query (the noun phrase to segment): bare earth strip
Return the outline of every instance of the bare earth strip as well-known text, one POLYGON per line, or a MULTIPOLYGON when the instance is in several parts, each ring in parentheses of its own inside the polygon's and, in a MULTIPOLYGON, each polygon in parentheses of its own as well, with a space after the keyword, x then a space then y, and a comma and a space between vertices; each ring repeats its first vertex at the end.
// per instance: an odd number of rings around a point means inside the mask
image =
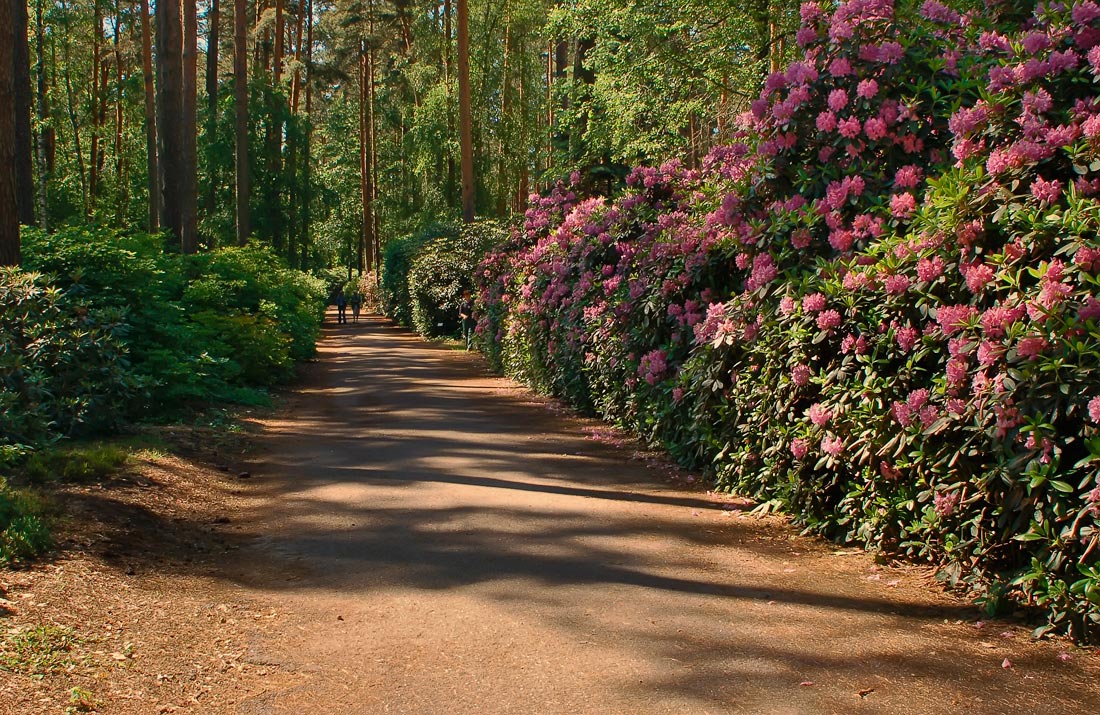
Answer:
MULTIPOLYGON (((45 619, 83 631, 83 660, 43 680, 0 672, 0 713, 56 713, 68 687, 78 685, 96 693, 102 713, 525 715, 916 713, 1100 713, 1100 657, 1059 642, 1032 642, 1023 626, 981 621, 975 610, 939 591, 926 569, 878 566, 868 555, 795 535, 782 521, 746 515, 742 501, 691 489, 682 476, 591 422, 576 418, 504 379, 487 376, 476 357, 424 342, 374 317, 354 325, 328 327, 319 358, 278 418, 264 421, 252 462, 227 473, 169 459, 152 460, 140 508, 128 507, 120 537, 102 525, 76 539, 67 557, 0 582, 0 625, 22 627, 45 619)), ((108 510, 93 489, 75 499, 86 510, 117 512, 128 491, 108 510)))

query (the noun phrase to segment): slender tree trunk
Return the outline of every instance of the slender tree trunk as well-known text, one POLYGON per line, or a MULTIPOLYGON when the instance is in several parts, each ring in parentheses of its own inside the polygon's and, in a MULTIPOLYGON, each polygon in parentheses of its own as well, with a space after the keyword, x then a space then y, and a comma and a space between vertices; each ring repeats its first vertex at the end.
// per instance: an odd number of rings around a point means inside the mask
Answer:
POLYGON ((471 97, 469 66, 468 0, 457 0, 458 41, 459 109, 461 156, 463 221, 471 224, 475 219, 476 203, 473 168, 471 97))
POLYGON ((303 152, 303 192, 300 248, 301 254, 299 267, 304 271, 309 267, 309 260, 312 186, 311 146, 313 129, 312 122, 312 64, 313 32, 313 9, 312 0, 307 0, 306 7, 307 21, 307 35, 305 55, 305 111, 306 131, 303 152))
POLYGON ((7 0, 11 5, 14 27, 11 35, 13 47, 13 67, 15 138, 15 163, 18 217, 19 222, 26 225, 34 225, 34 199, 33 146, 31 126, 31 107, 32 99, 28 34, 28 0, 7 0))
MULTIPOLYGON (((444 79, 446 91, 447 125, 448 137, 453 137, 456 129, 453 108, 452 89, 451 91, 453 71, 451 53, 453 33, 452 21, 453 11, 452 0, 444 0, 444 50, 443 54, 444 74, 444 79)), ((445 189, 446 204, 453 207, 456 203, 456 167, 452 151, 447 151, 447 169, 445 189)))
POLYGON ((498 146, 497 169, 498 177, 496 213, 498 217, 504 216, 507 210, 509 187, 506 156, 509 124, 509 109, 510 81, 509 72, 510 24, 506 24, 504 38, 501 89, 501 111, 500 124, 498 128, 498 146))
POLYGON ((359 99, 361 192, 362 204, 361 229, 357 254, 357 270, 361 275, 373 264, 374 230, 373 205, 373 182, 372 155, 368 125, 369 119, 368 111, 369 97, 369 53, 366 42, 361 41, 359 63, 359 99))
POLYGON ((184 112, 183 91, 183 33, 180 0, 159 0, 155 17, 157 28, 157 100, 160 184, 163 227, 171 232, 173 240, 179 245, 183 237, 183 204, 186 187, 185 175, 187 166, 185 158, 183 116, 184 112))
POLYGON ((117 196, 116 215, 116 223, 120 225, 124 222, 128 200, 128 193, 124 175, 123 133, 124 125, 123 61, 120 43, 121 25, 122 21, 120 0, 115 0, 115 18, 113 42, 113 48, 115 67, 115 128, 114 141, 115 179, 117 196))
POLYGON ((215 172, 215 167, 218 163, 215 151, 218 120, 218 72, 220 33, 220 0, 210 0, 208 15, 207 59, 205 80, 207 100, 207 124, 205 134, 205 142, 207 146, 207 187, 204 209, 209 216, 217 210, 217 189, 219 184, 220 172, 215 172))
MULTIPOLYGON (((73 147, 77 165, 81 189, 82 205, 84 216, 88 216, 89 204, 86 169, 80 141, 80 130, 76 112, 76 99, 71 77, 71 44, 68 33, 65 33, 63 43, 63 77, 66 85, 67 111, 73 135, 73 147)), ((68 16, 68 8, 64 0, 61 0, 61 8, 68 16)))
POLYGON ((197 37, 198 33, 196 0, 183 0, 183 24, 181 104, 182 116, 180 131, 182 154, 180 186, 183 194, 180 198, 180 236, 182 253, 190 254, 198 251, 197 221, 197 37))
POLYGON ((248 86, 247 69, 248 59, 247 36, 247 0, 234 0, 234 80, 235 102, 235 168, 236 190, 236 229, 238 245, 243 246, 247 243, 251 231, 250 222, 250 179, 248 141, 249 137, 248 116, 248 86))
POLYGON ((305 11, 304 4, 300 4, 294 26, 291 41, 294 60, 294 69, 290 83, 289 107, 294 126, 288 126, 286 137, 286 169, 285 174, 288 180, 287 217, 288 221, 286 258, 288 266, 294 267, 297 261, 298 251, 300 213, 297 208, 301 195, 298 173, 298 159, 300 136, 296 120, 298 112, 301 73, 299 68, 302 54, 303 28, 305 11))
POLYGON ((160 203, 157 130, 152 55, 152 36, 150 17, 149 0, 140 0, 142 33, 142 61, 144 92, 144 104, 147 163, 148 215, 147 222, 150 233, 160 231, 160 203))
POLYGON ((282 132, 281 109, 275 95, 280 87, 283 58, 283 0, 276 0, 276 25, 274 35, 273 52, 269 62, 272 91, 269 95, 268 104, 268 120, 266 125, 264 145, 268 178, 262 186, 266 199, 266 207, 271 219, 271 240, 276 253, 282 254, 284 250, 283 213, 281 183, 281 158, 282 132))
POLYGON ((89 196, 91 203, 91 209, 94 216, 99 190, 99 172, 102 161, 100 154, 100 136, 102 124, 102 116, 100 111, 102 88, 100 84, 102 48, 103 44, 102 15, 100 0, 93 0, 93 47, 91 63, 91 101, 92 123, 90 142, 89 167, 89 196))
POLYGON ((294 53, 295 64, 293 76, 291 81, 290 106, 292 115, 297 115, 299 110, 301 82, 301 71, 300 66, 302 61, 303 39, 303 30, 306 12, 305 3, 300 3, 300 5, 295 24, 294 53))
POLYGON ((36 68, 38 129, 36 147, 36 155, 38 174, 38 183, 39 227, 44 231, 49 231, 48 208, 48 151, 47 147, 50 117, 45 64, 44 0, 38 0, 36 4, 36 68))
MULTIPOLYGON (((16 151, 17 144, 16 113, 17 96, 14 73, 15 54, 12 39, 18 28, 14 3, 9 0, 0 2, 0 93, 0 266, 7 265, 18 266, 21 261, 17 190, 16 151)), ((22 31, 26 35, 25 24, 22 31)))

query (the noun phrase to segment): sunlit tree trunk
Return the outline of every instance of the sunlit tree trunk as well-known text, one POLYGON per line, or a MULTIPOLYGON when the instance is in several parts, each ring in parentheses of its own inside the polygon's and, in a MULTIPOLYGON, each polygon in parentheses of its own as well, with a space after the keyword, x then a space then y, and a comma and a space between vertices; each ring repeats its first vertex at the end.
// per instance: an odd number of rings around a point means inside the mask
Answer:
POLYGON ((180 199, 180 229, 181 251, 186 254, 194 253, 198 250, 197 221, 197 38, 198 33, 196 0, 183 0, 183 27, 181 104, 182 112, 180 131, 182 154, 180 185, 182 192, 180 199))
POLYGON ((250 235, 250 180, 248 150, 248 88, 247 69, 248 59, 247 36, 247 7, 246 0, 234 0, 234 77, 235 99, 235 169, 236 191, 236 223, 237 243, 242 246, 246 244, 250 235))
POLYGON ((300 248, 301 254, 299 267, 305 271, 309 265, 309 259, 312 188, 311 146, 313 133, 312 120, 312 83, 313 9, 312 0, 307 0, 306 7, 307 36, 305 54, 305 118, 307 126, 303 150, 303 192, 300 248))
POLYGON ((113 41, 113 49, 115 68, 115 126, 114 141, 115 179, 117 199, 116 210, 116 223, 121 225, 124 221, 127 212, 128 196, 128 187, 124 177, 124 168, 125 164, 123 148, 124 112, 124 84, 123 57, 120 44, 121 26, 122 21, 120 0, 115 0, 115 17, 113 41))
POLYGON ((99 174, 102 161, 100 154, 100 135, 102 126, 101 99, 103 89, 100 83, 101 67, 101 58, 103 43, 102 14, 99 0, 93 0, 93 46, 91 62, 91 99, 92 121, 91 134, 89 142, 89 191, 90 207, 94 215, 99 191, 99 174))
POLYGON ((149 0, 141 0, 142 46, 142 66, 143 70, 145 125, 147 159, 148 215, 147 223, 149 232, 159 231, 160 223, 160 202, 157 129, 153 66, 152 61, 152 38, 149 5, 149 0))
POLYGON ((18 219, 21 224, 34 225, 34 199, 33 146, 31 126, 31 104, 32 100, 28 35, 28 6, 26 0, 5 0, 12 5, 13 31, 11 37, 13 48, 13 66, 15 141, 16 156, 15 161, 18 219))
POLYGON ((476 201, 473 168, 471 93, 469 70, 468 0, 457 0, 458 46, 459 117, 460 133, 462 184, 462 209, 464 222, 469 223, 475 221, 476 201))
POLYGON ((208 161, 207 188, 205 198, 205 210, 208 215, 215 213, 217 206, 217 189, 220 177, 214 175, 217 162, 213 154, 216 141, 218 112, 218 72, 220 33, 220 0, 210 0, 208 15, 208 27, 205 83, 207 104, 207 124, 205 133, 206 137, 208 161))
POLYGON ((186 189, 184 181, 185 166, 182 117, 183 113, 183 36, 180 0, 159 0, 155 16, 157 29, 157 55, 156 60, 157 82, 158 152, 162 216, 161 226, 172 233, 172 238, 178 246, 183 232, 182 200, 186 189))
POLYGON ((39 0, 36 4, 36 64, 38 128, 36 147, 36 155, 38 174, 38 185, 39 227, 45 231, 49 230, 48 205, 48 180, 49 176, 48 145, 50 133, 49 122, 49 106, 45 62, 44 0, 39 0))
POLYGON ((17 30, 16 14, 13 1, 0 1, 0 82, 0 265, 20 265, 20 249, 19 220, 17 211, 16 170, 16 119, 15 115, 16 95, 14 72, 15 55, 11 39, 17 30))

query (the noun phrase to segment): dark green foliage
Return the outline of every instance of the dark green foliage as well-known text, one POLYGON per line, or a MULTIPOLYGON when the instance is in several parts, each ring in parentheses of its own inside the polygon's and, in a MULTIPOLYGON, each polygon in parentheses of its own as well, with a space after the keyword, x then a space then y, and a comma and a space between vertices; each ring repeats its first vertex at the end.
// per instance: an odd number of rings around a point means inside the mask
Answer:
POLYGON ((4 480, 0 477, 0 565, 6 565, 27 559, 42 553, 50 547, 51 541, 45 514, 45 507, 40 499, 29 491, 11 489, 4 480))
POLYGON ((408 279, 408 289, 413 327, 424 337, 436 337, 456 335, 461 328, 458 313, 463 291, 474 289, 474 274, 486 250, 504 240, 507 233, 495 222, 482 222, 463 226, 457 235, 443 235, 425 244, 413 260, 408 279))
MULTIPOLYGON (((294 362, 312 356, 322 313, 326 288, 322 281, 286 268, 270 249, 254 246, 224 249, 188 257, 164 253, 159 237, 141 234, 129 236, 104 228, 70 227, 49 235, 30 228, 23 233, 27 266, 51 274, 57 299, 88 304, 81 320, 111 318, 110 335, 128 354, 130 371, 123 382, 127 410, 116 404, 95 414, 115 418, 121 414, 133 418, 171 414, 192 405, 210 401, 257 403, 265 399, 255 390, 290 378, 294 362)), ((60 422, 50 431, 65 436, 73 431, 60 422)), ((67 341, 85 334, 68 329, 61 331, 67 341)), ((86 357, 80 364, 87 371, 96 361, 86 357)))
POLYGON ((411 297, 409 290, 409 277, 416 258, 425 245, 436 239, 457 236, 458 232, 456 226, 444 224, 433 224, 417 232, 388 242, 383 251, 383 260, 381 286, 381 294, 385 313, 400 324, 411 327, 413 323, 411 297))
POLYGON ((0 345, 5 346, 0 352, 0 465, 19 456, 27 447, 46 441, 56 434, 79 434, 113 426, 124 404, 141 385, 129 366, 124 340, 128 327, 121 321, 122 311, 110 306, 96 306, 73 293, 65 293, 49 285, 41 275, 0 268, 0 345))

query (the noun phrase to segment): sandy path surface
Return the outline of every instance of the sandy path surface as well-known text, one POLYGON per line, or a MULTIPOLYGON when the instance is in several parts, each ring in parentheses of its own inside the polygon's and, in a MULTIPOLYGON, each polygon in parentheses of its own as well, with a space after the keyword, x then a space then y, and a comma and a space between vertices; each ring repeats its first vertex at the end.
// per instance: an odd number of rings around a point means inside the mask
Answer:
POLYGON ((488 377, 474 356, 431 345, 376 318, 347 326, 328 326, 318 361, 282 416, 266 423, 248 485, 250 507, 234 521, 251 540, 238 567, 226 575, 252 598, 267 602, 282 615, 283 628, 254 642, 252 660, 281 670, 268 691, 234 706, 237 713, 619 715, 753 713, 1090 713, 1100 711, 1100 665, 1096 657, 1057 643, 1033 643, 1020 627, 979 623, 976 611, 939 593, 925 570, 878 567, 870 557, 798 536, 779 522, 742 514, 738 502, 672 485, 663 467, 632 457, 632 448, 590 438, 596 423, 575 419, 501 378, 488 377))

